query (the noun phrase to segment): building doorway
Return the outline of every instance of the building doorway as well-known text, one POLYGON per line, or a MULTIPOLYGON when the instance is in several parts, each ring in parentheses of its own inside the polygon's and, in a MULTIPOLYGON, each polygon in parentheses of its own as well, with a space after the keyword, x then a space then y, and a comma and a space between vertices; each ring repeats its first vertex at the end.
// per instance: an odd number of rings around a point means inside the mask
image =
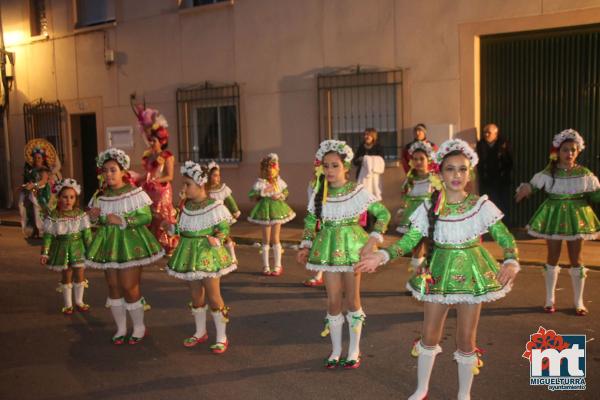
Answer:
POLYGON ((82 193, 80 198, 82 207, 86 206, 98 186, 96 167, 97 143, 96 114, 93 113, 89 114, 83 114, 71 115, 72 150, 73 160, 73 169, 75 176, 82 188, 82 193))
MULTIPOLYGON (((535 173, 542 170, 548 162, 548 154, 553 136, 564 129, 572 128, 580 132, 586 141, 586 148, 577 161, 593 171, 599 171, 600 164, 600 24, 557 29, 482 36, 480 41, 481 127, 488 123, 497 123, 501 133, 510 140, 514 156, 514 165, 511 192, 522 182, 528 182, 535 173)), ((530 200, 518 205, 512 202, 507 216, 509 225, 524 227, 543 199, 543 195, 538 193, 530 200)))

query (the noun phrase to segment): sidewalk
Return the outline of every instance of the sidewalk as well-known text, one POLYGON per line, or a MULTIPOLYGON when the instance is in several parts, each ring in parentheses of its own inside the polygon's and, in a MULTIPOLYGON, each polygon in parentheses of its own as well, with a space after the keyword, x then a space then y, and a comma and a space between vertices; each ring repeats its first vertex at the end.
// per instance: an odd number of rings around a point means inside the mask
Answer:
MULTIPOLYGON (((518 232, 517 246, 520 253, 520 262, 524 265, 536 265, 541 266, 545 264, 546 250, 545 241, 541 239, 526 238, 528 236, 518 232)), ((252 245, 261 242, 261 228, 244 220, 244 215, 232 228, 232 235, 237 244, 252 245)), ((289 246, 300 244, 303 229, 301 217, 297 217, 295 220, 283 226, 281 232, 281 242, 289 246)), ((586 267, 600 271, 600 241, 587 241, 584 246, 582 254, 586 267)), ((20 227, 18 211, 14 210, 0 210, 0 225, 20 227)), ((502 251, 494 241, 485 241, 484 245, 496 259, 502 260, 502 251)), ((399 239, 399 235, 392 228, 385 236, 385 245, 388 245, 399 239)), ((566 246, 563 242, 563 249, 561 254, 560 265, 569 265, 566 246)))

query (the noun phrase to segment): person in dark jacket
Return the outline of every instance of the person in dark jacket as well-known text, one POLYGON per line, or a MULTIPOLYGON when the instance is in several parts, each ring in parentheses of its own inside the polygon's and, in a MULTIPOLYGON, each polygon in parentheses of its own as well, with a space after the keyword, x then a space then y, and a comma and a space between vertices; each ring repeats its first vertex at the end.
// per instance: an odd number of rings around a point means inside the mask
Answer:
POLYGON ((378 134, 375 128, 367 128, 364 132, 363 142, 359 146, 355 153, 352 163, 357 167, 356 177, 358 178, 361 170, 364 155, 380 156, 384 159, 384 154, 382 146, 377 142, 378 134))
POLYGON ((513 158, 509 141, 499 134, 499 130, 497 125, 492 123, 486 125, 483 129, 482 139, 477 142, 476 150, 479 157, 479 162, 477 166, 479 189, 479 194, 487 194, 492 202, 498 206, 506 216, 509 208, 511 192, 510 193, 511 175, 513 164, 513 158))
POLYGON ((409 162, 411 158, 409 151, 410 148, 415 142, 422 141, 429 143, 434 150, 437 151, 437 146, 432 142, 426 139, 427 129, 424 123, 418 123, 413 129, 414 140, 405 145, 402 155, 402 165, 406 174, 410 169, 409 162))

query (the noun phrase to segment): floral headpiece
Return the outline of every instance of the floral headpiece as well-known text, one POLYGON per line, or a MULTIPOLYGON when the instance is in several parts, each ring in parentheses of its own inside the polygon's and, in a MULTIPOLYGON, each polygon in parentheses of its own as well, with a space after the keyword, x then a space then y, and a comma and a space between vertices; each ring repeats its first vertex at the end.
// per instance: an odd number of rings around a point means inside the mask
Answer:
POLYGON ((161 145, 165 145, 168 141, 169 133, 167 129, 168 125, 167 121, 163 115, 158 110, 144 107, 144 105, 138 104, 133 108, 138 119, 138 126, 140 131, 147 141, 150 141, 153 136, 157 137, 161 145))
POLYGON ((180 170, 181 174, 187 176, 193 180, 197 185, 202 186, 206 184, 208 180, 208 170, 207 166, 198 164, 193 161, 185 161, 185 163, 181 166, 180 170))
POLYGON ((314 165, 317 167, 321 165, 323 158, 327 153, 331 152, 335 152, 341 155, 345 155, 344 162, 345 164, 349 164, 353 158, 354 154, 351 148, 347 145, 345 141, 335 140, 326 140, 321 142, 319 148, 316 153, 315 158, 314 165))
POLYGON ((213 170, 211 169, 215 169, 219 170, 220 168, 220 166, 213 160, 211 160, 207 165, 207 169, 209 172, 213 170))
POLYGON ((47 164, 51 168, 55 168, 57 165, 60 166, 60 162, 56 150, 52 144, 46 140, 41 138, 36 138, 28 141, 24 148, 24 157, 26 162, 31 166, 34 164, 33 159, 35 154, 39 154, 43 157, 47 164))
POLYGON ((70 178, 66 178, 66 179, 59 180, 55 185, 53 191, 56 193, 60 193, 61 190, 65 188, 71 188, 75 191, 77 195, 81 195, 81 188, 79 184, 78 184, 76 180, 70 178))
POLYGON ((263 159, 261 163, 262 164, 263 163, 267 164, 271 167, 278 169, 279 169, 279 159, 278 154, 274 153, 268 153, 263 159))
POLYGON ((101 169, 105 162, 109 160, 113 160, 117 162, 123 169, 128 170, 130 166, 130 157, 122 150, 115 148, 110 148, 98 154, 97 161, 97 167, 101 169))
POLYGON ((583 151, 585 148, 585 143, 583 137, 575 130, 570 128, 562 131, 554 136, 550 153, 550 160, 557 160, 560 147, 565 140, 573 140, 578 148, 579 152, 583 151))
POLYGON ((412 156, 415 151, 424 151, 429 159, 433 158, 434 150, 430 143, 426 141, 416 141, 409 147, 408 152, 411 156, 412 156))
POLYGON ((444 142, 440 147, 438 151, 434 153, 433 158, 434 162, 438 165, 441 165, 443 158, 448 154, 454 151, 459 151, 466 156, 469 160, 473 169, 478 163, 479 159, 477 154, 471 147, 467 142, 461 139, 451 139, 444 142))

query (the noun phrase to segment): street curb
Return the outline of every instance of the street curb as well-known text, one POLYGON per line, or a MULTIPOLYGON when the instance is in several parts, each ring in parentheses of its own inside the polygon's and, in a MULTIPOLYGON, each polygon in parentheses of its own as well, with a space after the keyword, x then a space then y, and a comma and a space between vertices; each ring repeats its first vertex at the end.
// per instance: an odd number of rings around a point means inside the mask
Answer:
POLYGON ((0 218, 0 224, 1 226, 5 226, 20 227, 21 225, 19 221, 5 220, 1 220, 0 218))

